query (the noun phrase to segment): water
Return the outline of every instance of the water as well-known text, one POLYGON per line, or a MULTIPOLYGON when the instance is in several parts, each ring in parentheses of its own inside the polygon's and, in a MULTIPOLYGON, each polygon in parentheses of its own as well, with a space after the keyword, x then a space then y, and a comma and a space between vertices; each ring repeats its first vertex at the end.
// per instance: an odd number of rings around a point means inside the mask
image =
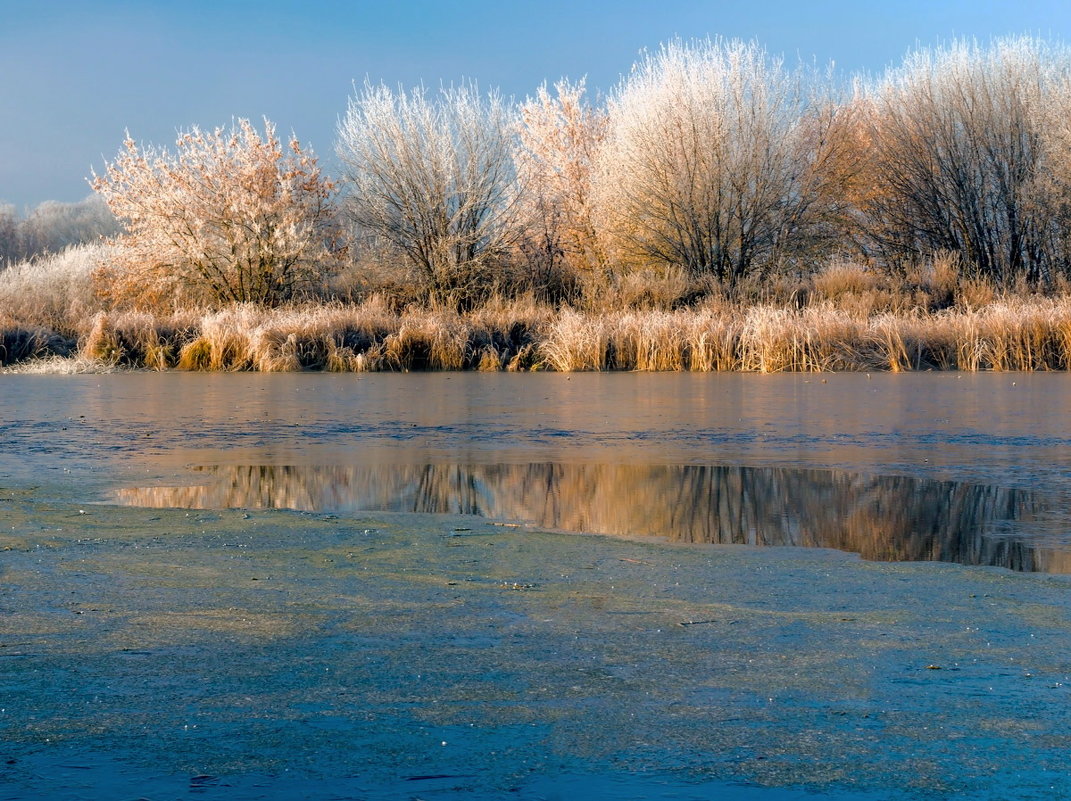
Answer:
POLYGON ((1071 437, 1065 424, 1071 411, 1071 377, 1065 374, 963 374, 845 375, 529 374, 222 375, 169 373, 102 376, 5 376, 0 385, 0 469, 36 477, 62 466, 87 473, 179 469, 188 464, 304 464, 539 463, 700 464, 832 468, 874 473, 894 473, 1028 487, 1043 483, 1068 485, 1071 474, 1071 437))
POLYGON ((77 484, 98 498, 149 506, 287 508, 328 511, 384 510, 450 512, 498 517, 574 532, 665 537, 677 541, 834 547, 885 560, 935 560, 1052 572, 1071 571, 1071 521, 1064 512, 1071 497, 1071 434, 1063 423, 1071 413, 1071 378, 1064 374, 780 375, 522 375, 422 374, 353 376, 136 374, 104 377, 8 377, 5 381, 0 474, 22 482, 77 484))
POLYGON ((452 464, 333 466, 275 465, 202 467, 202 483, 181 487, 156 486, 124 489, 116 492, 118 502, 143 507, 290 509, 347 513, 381 511, 471 515, 526 524, 543 529, 637 537, 651 536, 689 543, 838 548, 872 559, 895 561, 944 561, 1031 571, 1071 573, 1071 541, 1062 508, 1041 492, 901 476, 863 475, 827 469, 544 463, 540 464, 456 465, 452 464))
POLYGON ((1064 430, 1070 385, 1066 375, 755 376, 601 375, 128 375, 89 377, 4 377, 0 382, 0 798, 707 798, 728 799, 1071 798, 1071 662, 1065 512, 1071 481, 1071 442, 1064 430))

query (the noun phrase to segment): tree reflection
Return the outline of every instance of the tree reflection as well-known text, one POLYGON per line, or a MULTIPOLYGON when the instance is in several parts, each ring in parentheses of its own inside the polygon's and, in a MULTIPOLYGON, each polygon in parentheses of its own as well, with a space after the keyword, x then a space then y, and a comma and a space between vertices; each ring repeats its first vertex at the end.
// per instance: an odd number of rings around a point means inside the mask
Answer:
POLYGON ((593 464, 479 465, 437 464, 315 467, 256 465, 205 468, 212 480, 203 486, 142 488, 120 491, 120 500, 129 505, 192 508, 285 508, 322 511, 393 511, 460 514, 529 521, 541 527, 591 533, 660 537, 685 542, 834 548, 858 553, 866 559, 888 561, 939 561, 998 566, 1023 571, 1071 572, 1071 560, 1064 552, 1041 547, 1022 529, 1046 510, 1033 492, 992 486, 894 476, 865 475, 827 470, 723 466, 597 465, 593 464))

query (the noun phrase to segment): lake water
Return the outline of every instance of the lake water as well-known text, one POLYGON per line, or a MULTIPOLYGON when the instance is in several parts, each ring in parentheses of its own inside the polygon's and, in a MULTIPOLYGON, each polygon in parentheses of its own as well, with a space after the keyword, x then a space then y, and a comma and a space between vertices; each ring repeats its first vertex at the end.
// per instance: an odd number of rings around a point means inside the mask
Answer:
POLYGON ((796 375, 551 375, 410 374, 362 376, 137 374, 89 378, 8 377, 0 436, 7 442, 0 466, 9 475, 48 483, 59 474, 104 499, 144 506, 204 508, 286 508, 330 512, 371 510, 475 514, 574 532, 659 537, 688 542, 831 547, 856 552, 869 559, 947 561, 1051 572, 1071 572, 1071 518, 1064 514, 1071 488, 1071 381, 1067 375, 945 374, 800 376, 796 375))
POLYGON ((289 798, 649 798, 788 799, 1071 798, 1071 660, 1071 523, 1071 377, 1063 374, 755 375, 542 374, 256 375, 0 376, 0 799, 112 797, 289 798))

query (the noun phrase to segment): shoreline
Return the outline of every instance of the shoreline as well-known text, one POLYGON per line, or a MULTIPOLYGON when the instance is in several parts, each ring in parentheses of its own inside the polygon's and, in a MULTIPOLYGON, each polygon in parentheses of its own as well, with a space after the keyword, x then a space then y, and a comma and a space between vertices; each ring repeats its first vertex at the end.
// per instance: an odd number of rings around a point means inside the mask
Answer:
POLYGON ((677 310, 632 310, 582 312, 523 302, 506 303, 465 312, 415 309, 393 312, 380 302, 266 309, 245 305, 214 311, 181 311, 168 314, 137 312, 100 312, 79 326, 0 325, 0 372, 103 373, 123 369, 284 372, 533 371, 745 372, 1058 371, 1071 368, 1071 297, 1006 297, 978 307, 952 307, 944 310, 858 311, 830 302, 797 308, 781 305, 702 307, 677 310))

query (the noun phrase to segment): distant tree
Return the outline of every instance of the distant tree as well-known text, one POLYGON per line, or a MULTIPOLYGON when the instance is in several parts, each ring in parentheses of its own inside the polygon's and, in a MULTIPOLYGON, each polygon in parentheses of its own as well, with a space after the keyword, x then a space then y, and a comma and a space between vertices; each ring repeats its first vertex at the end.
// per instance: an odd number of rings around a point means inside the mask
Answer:
POLYGON ((601 271, 607 267, 607 258, 596 223, 593 197, 594 173, 599 149, 605 137, 606 116, 604 111, 590 107, 584 102, 585 84, 563 80, 555 84, 553 96, 544 85, 520 107, 521 121, 515 158, 519 181, 523 189, 522 219, 525 225, 527 247, 541 254, 546 261, 558 258, 575 271, 601 271))
POLYGON ((20 254, 18 220, 14 206, 8 205, 0 205, 0 268, 12 263, 18 258, 20 254))
POLYGON ((695 276, 708 275, 730 282, 754 270, 766 270, 798 252, 810 248, 827 215, 819 167, 831 142, 828 134, 836 116, 830 103, 814 102, 802 70, 788 70, 756 44, 718 39, 687 43, 675 40, 640 62, 609 100, 607 138, 601 152, 597 194, 600 221, 613 235, 624 258, 682 267, 695 276))
POLYGON ((118 222, 101 197, 93 195, 83 200, 72 203, 46 201, 38 205, 20 224, 20 240, 23 259, 46 253, 55 254, 70 246, 91 243, 118 233, 120 228, 118 222))
POLYGON ((869 104, 870 163, 872 191, 863 208, 868 229, 876 245, 892 257, 908 260, 927 258, 939 250, 955 252, 967 268, 1002 282, 1021 276, 1033 279, 1048 278, 1054 266, 1046 242, 1046 200, 1035 196, 1044 156, 1044 111, 1051 102, 1051 91, 1068 73, 1071 57, 1065 50, 1031 38, 1000 39, 987 47, 961 40, 943 48, 916 51, 872 89, 869 104))
POLYGON ((195 127, 178 137, 175 152, 139 146, 128 136, 117 159, 99 176, 94 175, 93 186, 127 228, 116 241, 115 255, 105 277, 118 299, 144 304, 178 300, 216 303, 249 302, 275 306, 318 284, 337 264, 333 183, 322 176, 315 157, 292 138, 286 151, 266 119, 262 137, 248 120, 240 119, 229 131, 219 127, 209 134, 195 127))
POLYGON ((337 152, 345 167, 348 214, 358 232, 390 244, 417 272, 429 295, 442 299, 468 292, 507 250, 516 234, 516 204, 511 142, 513 126, 510 107, 496 94, 481 95, 474 85, 444 88, 433 98, 422 88, 406 91, 368 84, 352 99, 338 130, 337 152))

